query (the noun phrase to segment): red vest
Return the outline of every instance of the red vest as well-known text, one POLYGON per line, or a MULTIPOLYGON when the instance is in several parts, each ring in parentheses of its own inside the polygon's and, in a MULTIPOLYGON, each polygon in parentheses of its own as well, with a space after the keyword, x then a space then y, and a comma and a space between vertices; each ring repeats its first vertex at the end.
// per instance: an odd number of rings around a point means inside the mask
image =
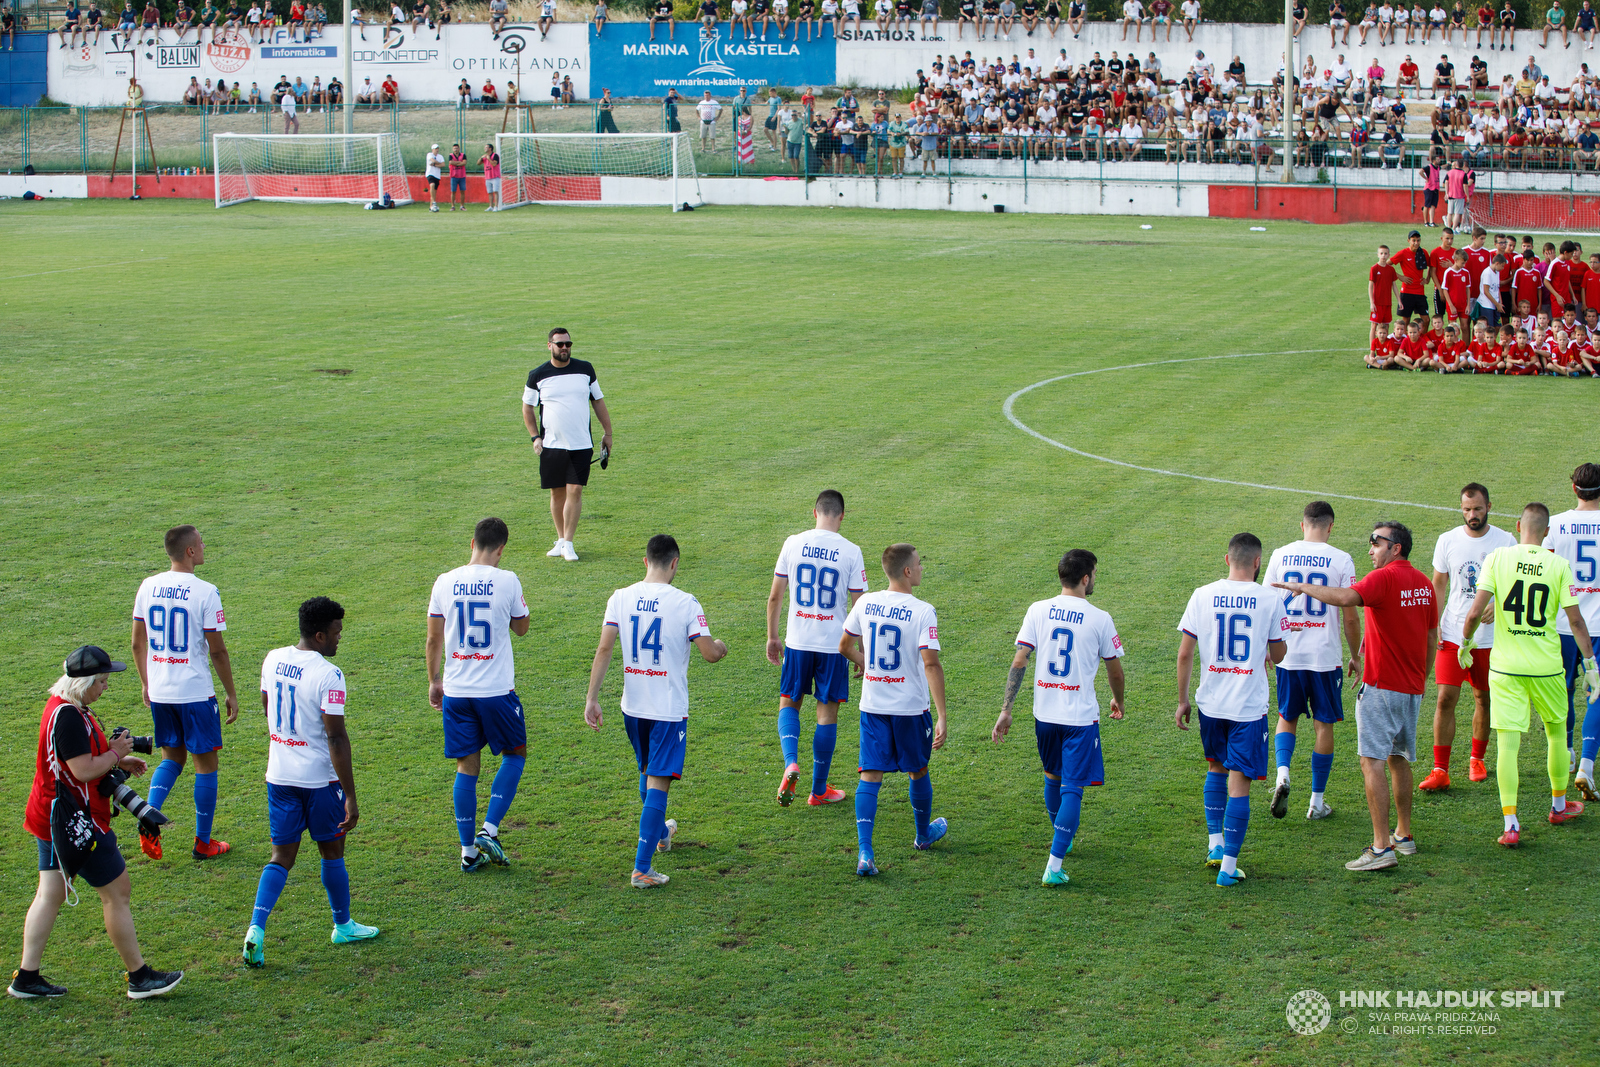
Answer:
POLYGON ((51 838, 50 809, 56 795, 56 782, 59 777, 76 793, 80 804, 86 808, 96 826, 105 833, 110 831, 111 806, 109 798, 101 795, 93 783, 83 783, 77 780, 65 763, 56 761, 52 743, 52 734, 57 714, 81 714, 86 724, 90 737, 91 755, 99 755, 109 751, 109 742, 93 715, 52 694, 44 708, 40 726, 35 773, 25 815, 25 828, 38 839, 47 840, 51 838))

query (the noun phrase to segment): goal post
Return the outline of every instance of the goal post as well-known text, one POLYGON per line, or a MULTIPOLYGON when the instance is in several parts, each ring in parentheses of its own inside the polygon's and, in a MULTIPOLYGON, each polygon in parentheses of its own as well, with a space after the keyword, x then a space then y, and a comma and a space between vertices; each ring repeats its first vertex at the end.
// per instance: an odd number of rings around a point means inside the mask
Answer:
POLYGON ((215 198, 217 208, 254 200, 314 203, 365 203, 380 200, 386 192, 397 205, 413 201, 395 132, 364 134, 320 134, 260 135, 224 133, 213 135, 215 198))
POLYGON ((534 204, 571 204, 669 206, 676 212, 683 205, 698 206, 702 203, 690 134, 681 133, 515 133, 497 134, 495 147, 501 158, 501 209, 534 204))

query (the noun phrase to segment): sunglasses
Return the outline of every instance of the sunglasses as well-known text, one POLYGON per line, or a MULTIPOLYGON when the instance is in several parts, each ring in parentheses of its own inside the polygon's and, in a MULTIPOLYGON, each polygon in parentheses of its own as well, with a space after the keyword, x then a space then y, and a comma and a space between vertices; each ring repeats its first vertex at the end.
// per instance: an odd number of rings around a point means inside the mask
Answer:
POLYGON ((574 343, 570 341, 562 342, 556 342, 552 341, 551 344, 559 348, 571 348, 574 343))
POLYGON ((1385 541, 1394 544, 1398 543, 1395 539, 1374 533, 1369 537, 1369 545, 1376 546, 1381 541, 1385 541))

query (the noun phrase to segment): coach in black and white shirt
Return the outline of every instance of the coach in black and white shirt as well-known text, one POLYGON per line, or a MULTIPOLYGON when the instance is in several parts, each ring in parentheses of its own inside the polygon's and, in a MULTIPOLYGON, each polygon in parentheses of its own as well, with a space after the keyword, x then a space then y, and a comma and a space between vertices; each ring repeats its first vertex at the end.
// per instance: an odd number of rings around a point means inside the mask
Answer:
POLYGON ((540 462, 541 486, 551 491, 551 513, 558 537, 547 555, 577 561, 573 538, 581 511, 582 490, 587 483, 594 452, 589 413, 591 404, 604 429, 603 456, 610 451, 612 440, 611 420, 592 364, 571 358, 572 341, 567 330, 555 327, 548 335, 551 360, 529 373, 523 396, 523 416, 540 462))

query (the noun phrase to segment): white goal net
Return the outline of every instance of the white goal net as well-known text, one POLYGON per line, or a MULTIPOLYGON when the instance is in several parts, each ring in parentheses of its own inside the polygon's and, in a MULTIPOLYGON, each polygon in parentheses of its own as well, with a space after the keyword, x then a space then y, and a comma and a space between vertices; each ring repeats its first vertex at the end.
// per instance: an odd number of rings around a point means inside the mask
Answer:
POLYGON ((216 207, 257 200, 321 203, 340 202, 363 203, 379 200, 386 191, 396 204, 411 203, 412 197, 395 133, 355 134, 253 135, 225 133, 213 137, 216 207))
POLYGON ((501 159, 501 208, 533 204, 581 203, 615 205, 697 206, 702 202, 691 140, 688 133, 539 134, 535 133, 497 134, 496 146, 501 159))

